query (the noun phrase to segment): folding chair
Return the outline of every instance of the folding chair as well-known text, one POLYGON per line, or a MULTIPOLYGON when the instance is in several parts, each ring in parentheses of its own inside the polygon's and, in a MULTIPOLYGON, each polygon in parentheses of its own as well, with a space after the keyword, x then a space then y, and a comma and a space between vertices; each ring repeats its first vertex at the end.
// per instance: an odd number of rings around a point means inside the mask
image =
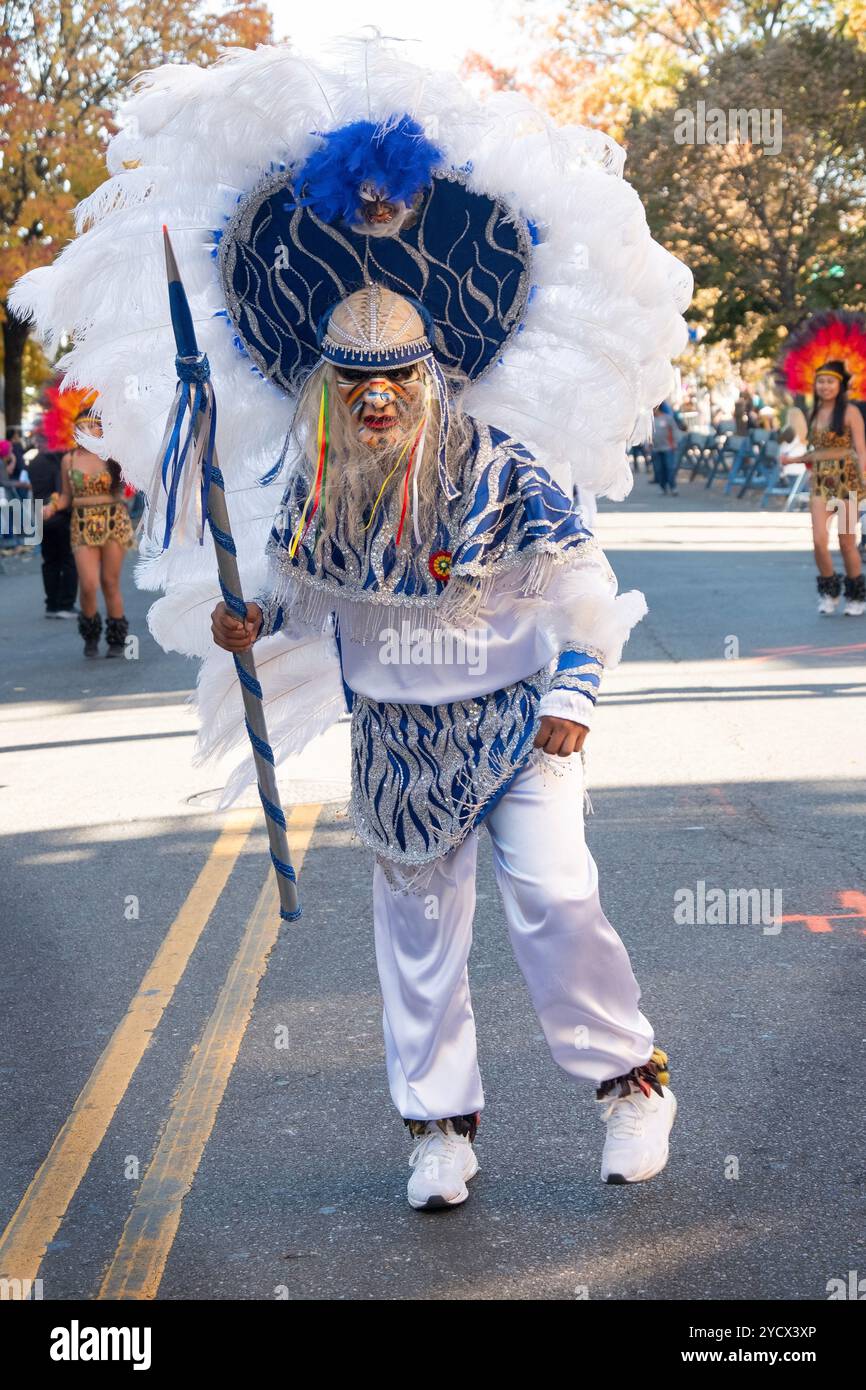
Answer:
POLYGON ((713 436, 704 432, 693 431, 688 434, 687 460, 691 465, 691 471, 689 481, 693 481, 699 472, 704 474, 709 468, 709 458, 713 436))
MULTIPOLYGON (((758 441, 758 451, 746 473, 737 497, 742 499, 750 488, 764 488, 775 480, 780 470, 779 459, 780 446, 778 442, 768 438, 764 441, 758 441)), ((769 434, 764 431, 755 431, 754 434, 769 434)))
POLYGON ((784 507, 785 512, 794 508, 809 507, 811 498, 811 473, 808 468, 791 480, 793 484, 784 507))
MULTIPOLYGON (((804 488, 808 491, 809 472, 805 464, 801 465, 799 471, 785 472, 785 465, 781 462, 781 452, 773 475, 769 477, 759 507, 764 507, 771 496, 783 496, 786 500, 783 510, 789 511, 794 501, 804 488)), ((798 462, 794 459, 793 464, 798 462)))
POLYGON ((717 475, 729 473, 735 454, 735 449, 729 448, 729 441, 734 437, 731 432, 717 430, 716 436, 711 447, 711 463, 705 487, 710 488, 717 475))
POLYGON ((724 494, 730 493, 734 487, 741 483, 749 469, 755 456, 754 446, 748 435, 734 435, 729 438, 726 454, 731 460, 728 477, 723 490, 724 494))

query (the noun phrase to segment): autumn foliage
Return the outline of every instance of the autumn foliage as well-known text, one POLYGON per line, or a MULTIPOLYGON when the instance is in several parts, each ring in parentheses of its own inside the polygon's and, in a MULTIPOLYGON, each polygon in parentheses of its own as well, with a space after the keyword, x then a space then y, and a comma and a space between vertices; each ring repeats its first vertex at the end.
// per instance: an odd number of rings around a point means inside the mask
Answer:
POLYGON ((739 357, 774 355, 781 337, 811 312, 834 306, 860 307, 866 299, 866 204, 862 173, 866 157, 866 0, 573 0, 552 17, 524 20, 530 59, 511 69, 495 68, 477 53, 468 59, 468 71, 492 87, 524 90, 558 121, 601 127, 624 144, 627 152, 626 176, 640 191, 654 236, 692 266, 697 286, 690 317, 701 324, 707 344, 733 344, 739 357), (700 102, 706 108, 778 113, 779 149, 751 139, 678 140, 678 111, 696 111, 700 102))
MULTIPOLYGON (((170 61, 211 62, 225 46, 252 46, 270 39, 271 19, 265 5, 242 0, 222 13, 212 13, 196 0, 148 0, 144 3, 116 0, 5 0, 2 6, 4 22, 0 47, 0 302, 4 302, 9 287, 23 272, 51 261, 73 231, 72 208, 105 178, 104 149, 113 129, 113 113, 120 91, 139 71, 170 61)), ((21 414, 21 366, 27 330, 3 313, 3 335, 7 422, 16 424, 21 414)))

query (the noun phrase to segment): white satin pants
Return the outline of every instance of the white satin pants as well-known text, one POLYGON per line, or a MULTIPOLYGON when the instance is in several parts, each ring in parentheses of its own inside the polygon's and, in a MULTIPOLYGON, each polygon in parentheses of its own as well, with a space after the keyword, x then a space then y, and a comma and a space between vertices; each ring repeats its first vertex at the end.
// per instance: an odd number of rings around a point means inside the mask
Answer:
MULTIPOLYGON (((653 1049, 653 1029, 638 1008, 640 993, 625 947, 601 910, 596 866, 583 837, 583 767, 578 754, 565 759, 544 755, 526 766, 484 821, 491 838, 495 872, 512 948, 554 1060, 573 1077, 597 1085, 648 1061, 653 1049)), ((379 863, 374 869, 374 920, 377 963, 384 1003, 383 1020, 388 1078, 393 1101, 404 1119, 435 1119, 481 1111, 484 1105, 467 968, 473 929, 478 832, 474 830, 458 848, 437 862, 432 876, 417 893, 393 892, 379 863)))

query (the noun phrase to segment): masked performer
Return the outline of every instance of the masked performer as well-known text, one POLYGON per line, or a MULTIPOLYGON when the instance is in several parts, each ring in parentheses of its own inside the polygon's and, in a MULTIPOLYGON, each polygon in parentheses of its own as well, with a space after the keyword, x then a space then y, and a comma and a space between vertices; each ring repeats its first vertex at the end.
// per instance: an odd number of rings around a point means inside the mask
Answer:
POLYGON ((791 393, 813 393, 813 403, 808 424, 809 451, 803 459, 812 469, 811 517, 819 599, 817 612, 830 616, 836 611, 844 585, 844 614, 859 617, 866 613, 866 583, 857 544, 858 509, 866 502, 866 429, 863 415, 854 401, 866 397, 866 317, 852 312, 835 311, 813 317, 789 340, 780 367, 781 382, 791 393), (835 513, 844 575, 836 574, 830 548, 830 525, 835 513))
MULTIPOLYGON (((604 668, 615 665, 630 628, 646 609, 641 594, 620 595, 606 560, 572 505, 573 486, 622 497, 632 482, 625 445, 647 434, 653 405, 670 389, 670 357, 682 348, 689 273, 651 240, 637 196, 621 179, 622 151, 598 132, 556 128, 513 93, 478 105, 453 78, 422 72, 378 39, 316 65, 281 49, 238 55, 203 74, 155 73, 132 102, 130 134, 111 143, 114 190, 87 209, 98 225, 152 235, 169 206, 179 228, 201 214, 203 174, 210 169, 221 214, 212 268, 196 261, 192 306, 220 394, 220 454, 248 604, 246 623, 214 605, 209 544, 148 555, 138 580, 167 591, 148 617, 158 642, 205 658, 198 689, 201 757, 227 751, 244 735, 230 657, 255 642, 275 759, 290 755, 352 708, 352 811, 358 839, 374 853, 373 919, 391 1097, 414 1138, 408 1200, 420 1210, 460 1204, 477 1166, 474 1142, 483 1102, 467 973, 479 828, 489 832, 509 935, 554 1059, 575 1079, 593 1085, 607 1129, 601 1171, 607 1182, 641 1182, 664 1167, 676 1103, 624 947, 600 908, 596 868, 582 835, 583 749, 604 668), (182 211, 165 167, 175 155, 196 185, 182 211), (282 498, 269 534, 260 527, 270 489, 282 498)), ((66 361, 109 394, 125 350, 100 351, 108 322, 91 303, 83 340, 66 361)), ((51 328, 79 242, 48 278, 37 272, 19 299, 51 328)), ((124 470, 137 482, 153 467, 133 441, 126 412, 124 470)), ((135 359, 166 351, 165 329, 157 322, 135 359)), ((228 779, 226 803, 252 778, 249 759, 228 779)))

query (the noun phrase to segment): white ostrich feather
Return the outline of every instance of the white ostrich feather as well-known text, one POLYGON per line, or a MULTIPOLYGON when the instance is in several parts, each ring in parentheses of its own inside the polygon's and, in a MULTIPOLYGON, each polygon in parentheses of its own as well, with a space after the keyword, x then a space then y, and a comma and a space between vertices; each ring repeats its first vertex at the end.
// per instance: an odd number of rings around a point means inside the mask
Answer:
POLYGON ((204 659, 213 648, 211 629, 211 613, 223 596, 214 577, 210 582, 172 585, 170 591, 151 606, 147 616, 148 627, 156 642, 166 651, 175 651, 188 656, 204 659))
POLYGON ((134 85, 106 158, 113 177, 80 206, 82 233, 47 269, 31 273, 12 291, 15 309, 31 313, 50 342, 69 332, 73 345, 62 364, 70 378, 100 390, 106 442, 131 481, 144 485, 173 390, 173 345, 168 316, 160 235, 163 221, 170 226, 201 343, 210 358, 219 406, 219 448, 225 476, 248 481, 277 455, 291 402, 256 374, 235 348, 223 306, 210 234, 272 165, 305 158, 320 132, 366 116, 384 121, 406 111, 420 121, 454 165, 471 164, 469 187, 501 197, 541 229, 532 272, 537 291, 502 366, 473 388, 467 403, 482 419, 517 432, 553 468, 596 493, 621 495, 629 482, 621 460, 625 448, 670 382, 670 360, 686 340, 681 314, 690 292, 690 272, 652 240, 639 198, 622 177, 624 153, 607 135, 577 127, 558 128, 519 93, 498 93, 481 103, 451 74, 430 72, 404 58, 399 45, 379 39, 340 41, 312 59, 285 45, 233 51, 210 68, 171 64, 142 75, 134 85))
MULTIPOLYGON (((287 637, 281 632, 256 643, 256 672, 263 691, 263 706, 271 745, 277 766, 338 720, 345 712, 345 697, 339 671, 339 661, 333 636, 301 634, 287 637)), ((230 776, 219 806, 228 806, 255 778, 254 764, 246 740, 242 696, 231 655, 212 646, 202 664, 193 701, 197 708, 200 728, 194 761, 198 766, 242 746, 246 753, 230 776)))
MULTIPOLYGON (((282 702, 294 690, 299 690, 312 684, 323 685, 329 694, 338 695, 344 711, 345 703, 334 638, 327 634, 299 634, 288 638, 281 632, 256 643, 256 673, 263 690, 263 704, 271 740, 279 734, 278 723, 271 727, 271 715, 280 712, 282 702)), ((212 646, 200 668, 196 691, 192 698, 201 716, 201 726, 196 744, 195 759, 197 764, 226 752, 246 739, 241 690, 230 654, 212 646)))

